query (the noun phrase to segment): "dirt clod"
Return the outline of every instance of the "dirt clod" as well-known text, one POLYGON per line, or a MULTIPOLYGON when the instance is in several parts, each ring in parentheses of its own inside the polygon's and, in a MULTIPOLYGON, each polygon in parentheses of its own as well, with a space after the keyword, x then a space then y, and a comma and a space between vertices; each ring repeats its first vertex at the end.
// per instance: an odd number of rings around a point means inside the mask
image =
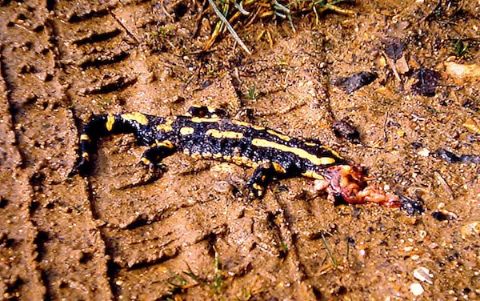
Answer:
POLYGON ((332 128, 334 132, 337 137, 341 137, 348 140, 353 143, 358 144, 361 142, 360 139, 360 134, 357 129, 357 128, 352 125, 348 120, 344 119, 343 120, 335 121, 333 124, 332 128))
POLYGON ((421 68, 416 72, 417 76, 417 81, 412 87, 413 92, 420 95, 431 97, 435 96, 436 89, 440 78, 440 74, 436 71, 431 69, 421 68))
POLYGON ((373 72, 362 71, 362 72, 357 73, 347 77, 342 77, 335 80, 334 84, 339 87, 344 91, 349 94, 350 94, 366 85, 371 83, 377 78, 377 74, 373 72))

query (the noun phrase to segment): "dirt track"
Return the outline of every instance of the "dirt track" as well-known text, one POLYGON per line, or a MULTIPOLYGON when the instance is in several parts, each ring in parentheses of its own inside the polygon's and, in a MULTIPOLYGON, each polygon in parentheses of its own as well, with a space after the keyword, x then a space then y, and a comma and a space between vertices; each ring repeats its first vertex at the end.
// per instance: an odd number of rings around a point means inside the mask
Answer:
POLYGON ((433 155, 439 147, 461 154, 480 155, 480 134, 463 125, 468 121, 480 125, 480 87, 477 81, 455 81, 444 72, 447 59, 460 63, 479 63, 480 2, 465 0, 460 14, 454 1, 442 7, 442 15, 433 10, 437 2, 410 1, 401 5, 393 1, 354 5, 357 16, 323 15, 317 27, 308 16, 296 21, 296 34, 288 23, 255 25, 238 32, 255 53, 247 57, 226 34, 210 52, 199 51, 211 32, 204 19, 198 37, 192 38, 198 8, 190 1, 111 1, 105 4, 74 1, 32 1, 0 1, 0 213, 0 292, 4 299, 38 300, 181 299, 257 300, 414 299, 410 286, 417 281, 425 290, 418 299, 480 299, 480 188, 479 165, 474 163, 448 163, 433 155), (135 145, 132 135, 104 139, 100 144, 92 177, 67 177, 76 159, 78 128, 93 113, 138 111, 161 116, 183 114, 192 103, 226 108, 232 117, 279 129, 288 135, 318 138, 358 163, 365 165, 373 176, 388 184, 392 190, 424 202, 426 213, 412 217, 399 210, 374 206, 334 206, 322 195, 316 195, 311 180, 296 178, 273 183, 264 199, 249 202, 240 194, 251 170, 224 163, 193 160, 180 153, 164 160, 167 170, 159 180, 142 185, 145 172, 137 163, 143 149, 135 145), (378 80, 349 95, 332 84, 336 78, 370 70, 378 72, 378 80), (420 96, 412 91, 420 67, 436 70, 442 77, 433 97, 420 96), (393 39, 402 40, 408 70, 396 77, 382 48, 393 39), (352 144, 333 135, 332 122, 347 117, 360 131, 363 144, 352 144), (452 58, 452 40, 471 37, 468 56, 452 58), (430 284, 414 278, 413 270, 424 266, 432 275, 430 284), (261 31, 268 30, 274 42, 272 48, 264 35, 257 40, 261 31))

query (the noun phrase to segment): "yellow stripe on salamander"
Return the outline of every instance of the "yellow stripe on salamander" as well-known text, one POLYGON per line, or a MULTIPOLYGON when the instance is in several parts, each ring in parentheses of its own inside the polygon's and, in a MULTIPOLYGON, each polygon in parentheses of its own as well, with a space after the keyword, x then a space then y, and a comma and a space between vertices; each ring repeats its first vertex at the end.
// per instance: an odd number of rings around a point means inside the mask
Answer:
POLYGON ((306 171, 306 172, 302 174, 302 175, 307 177, 316 179, 320 180, 324 180, 324 177, 321 175, 313 171, 306 171))
POLYGON ((138 122, 140 124, 144 125, 148 125, 148 119, 144 114, 137 112, 132 112, 134 113, 130 113, 122 114, 121 117, 126 120, 129 120, 138 122))
POLYGON ((252 128, 258 130, 265 130, 265 128, 260 126, 253 125, 249 123, 241 121, 236 120, 232 120, 231 123, 237 125, 252 128))
POLYGON ((195 123, 208 122, 216 122, 220 121, 220 118, 207 118, 193 117, 192 119, 191 117, 191 121, 195 123))
POLYGON ((339 153, 327 146, 318 144, 317 143, 309 142, 305 142, 304 141, 305 145, 309 146, 320 147, 330 152, 336 157, 339 159, 343 159, 343 158, 339 153))
POLYGON ((228 131, 221 131, 214 129, 208 129, 205 134, 208 136, 212 136, 212 137, 220 139, 224 138, 237 139, 241 139, 243 138, 243 134, 238 132, 228 131))
POLYGON ((267 130, 268 133, 277 137, 285 141, 290 141, 291 139, 290 137, 283 134, 282 134, 270 129, 267 130))
POLYGON ((321 147, 330 152, 335 156, 340 159, 344 159, 343 158, 342 155, 341 157, 339 153, 329 147, 328 147, 324 145, 321 146, 321 147))
POLYGON ((256 138, 252 140, 252 145, 259 147, 266 148, 271 148, 286 152, 289 152, 294 154, 301 158, 309 161, 313 164, 317 166, 323 165, 327 165, 335 163, 335 159, 328 157, 318 157, 302 149, 288 146, 262 139, 256 138))
POLYGON ((106 128, 108 131, 112 131, 114 123, 115 123, 115 119, 114 115, 110 114, 108 114, 106 124, 106 128))

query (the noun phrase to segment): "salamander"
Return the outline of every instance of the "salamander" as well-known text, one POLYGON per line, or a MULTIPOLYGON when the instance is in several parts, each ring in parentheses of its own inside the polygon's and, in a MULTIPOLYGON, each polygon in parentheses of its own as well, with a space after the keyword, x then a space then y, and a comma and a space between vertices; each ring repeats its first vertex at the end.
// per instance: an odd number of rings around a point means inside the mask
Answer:
POLYGON ((87 175, 91 167, 92 156, 99 138, 112 134, 133 133, 139 145, 149 146, 140 159, 142 163, 150 167, 158 166, 164 158, 180 151, 196 159, 210 159, 233 163, 255 169, 247 184, 251 196, 259 198, 265 194, 266 186, 272 179, 301 176, 320 180, 321 188, 327 190, 331 197, 340 198, 349 203, 358 203, 373 202, 395 206, 398 202, 398 197, 379 188, 367 185, 365 174, 362 168, 354 165, 335 151, 317 141, 291 137, 268 127, 262 127, 241 121, 228 119, 225 110, 201 106, 192 106, 184 116, 160 117, 137 112, 121 114, 107 114, 95 115, 84 125, 80 135, 79 149, 80 155, 74 171, 87 175))

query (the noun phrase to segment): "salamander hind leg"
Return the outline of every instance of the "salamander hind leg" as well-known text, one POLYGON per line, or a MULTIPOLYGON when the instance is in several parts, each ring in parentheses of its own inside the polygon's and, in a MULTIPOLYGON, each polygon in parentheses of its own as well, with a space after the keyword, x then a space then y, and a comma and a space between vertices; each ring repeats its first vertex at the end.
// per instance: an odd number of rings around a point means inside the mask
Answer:
POLYGON ((250 179, 248 180, 247 185, 250 190, 250 197, 257 198, 262 198, 265 193, 265 189, 268 184, 276 174, 275 169, 272 163, 264 163, 255 169, 250 179))
POLYGON ((90 119, 88 123, 84 125, 80 135, 79 144, 79 157, 77 161, 69 175, 72 176, 78 173, 82 175, 88 174, 90 172, 91 168, 92 155, 96 148, 96 144, 99 137, 107 135, 113 130, 114 125, 118 124, 118 116, 111 114, 106 115, 102 114, 103 115, 93 115, 90 119))
POLYGON ((187 113, 193 117, 198 117, 202 118, 205 117, 209 118, 216 117, 227 117, 228 113, 224 110, 219 108, 214 108, 206 106, 192 106, 188 109, 187 113))
POLYGON ((141 141, 145 144, 150 144, 152 139, 148 134, 149 132, 145 130, 149 128, 149 120, 153 117, 137 112, 124 114, 107 114, 93 115, 88 122, 83 127, 80 135, 79 144, 79 157, 69 176, 72 176, 78 173, 82 175, 88 174, 91 169, 92 154, 95 152, 98 140, 102 137, 115 134, 122 134, 133 133, 137 139, 141 141))

